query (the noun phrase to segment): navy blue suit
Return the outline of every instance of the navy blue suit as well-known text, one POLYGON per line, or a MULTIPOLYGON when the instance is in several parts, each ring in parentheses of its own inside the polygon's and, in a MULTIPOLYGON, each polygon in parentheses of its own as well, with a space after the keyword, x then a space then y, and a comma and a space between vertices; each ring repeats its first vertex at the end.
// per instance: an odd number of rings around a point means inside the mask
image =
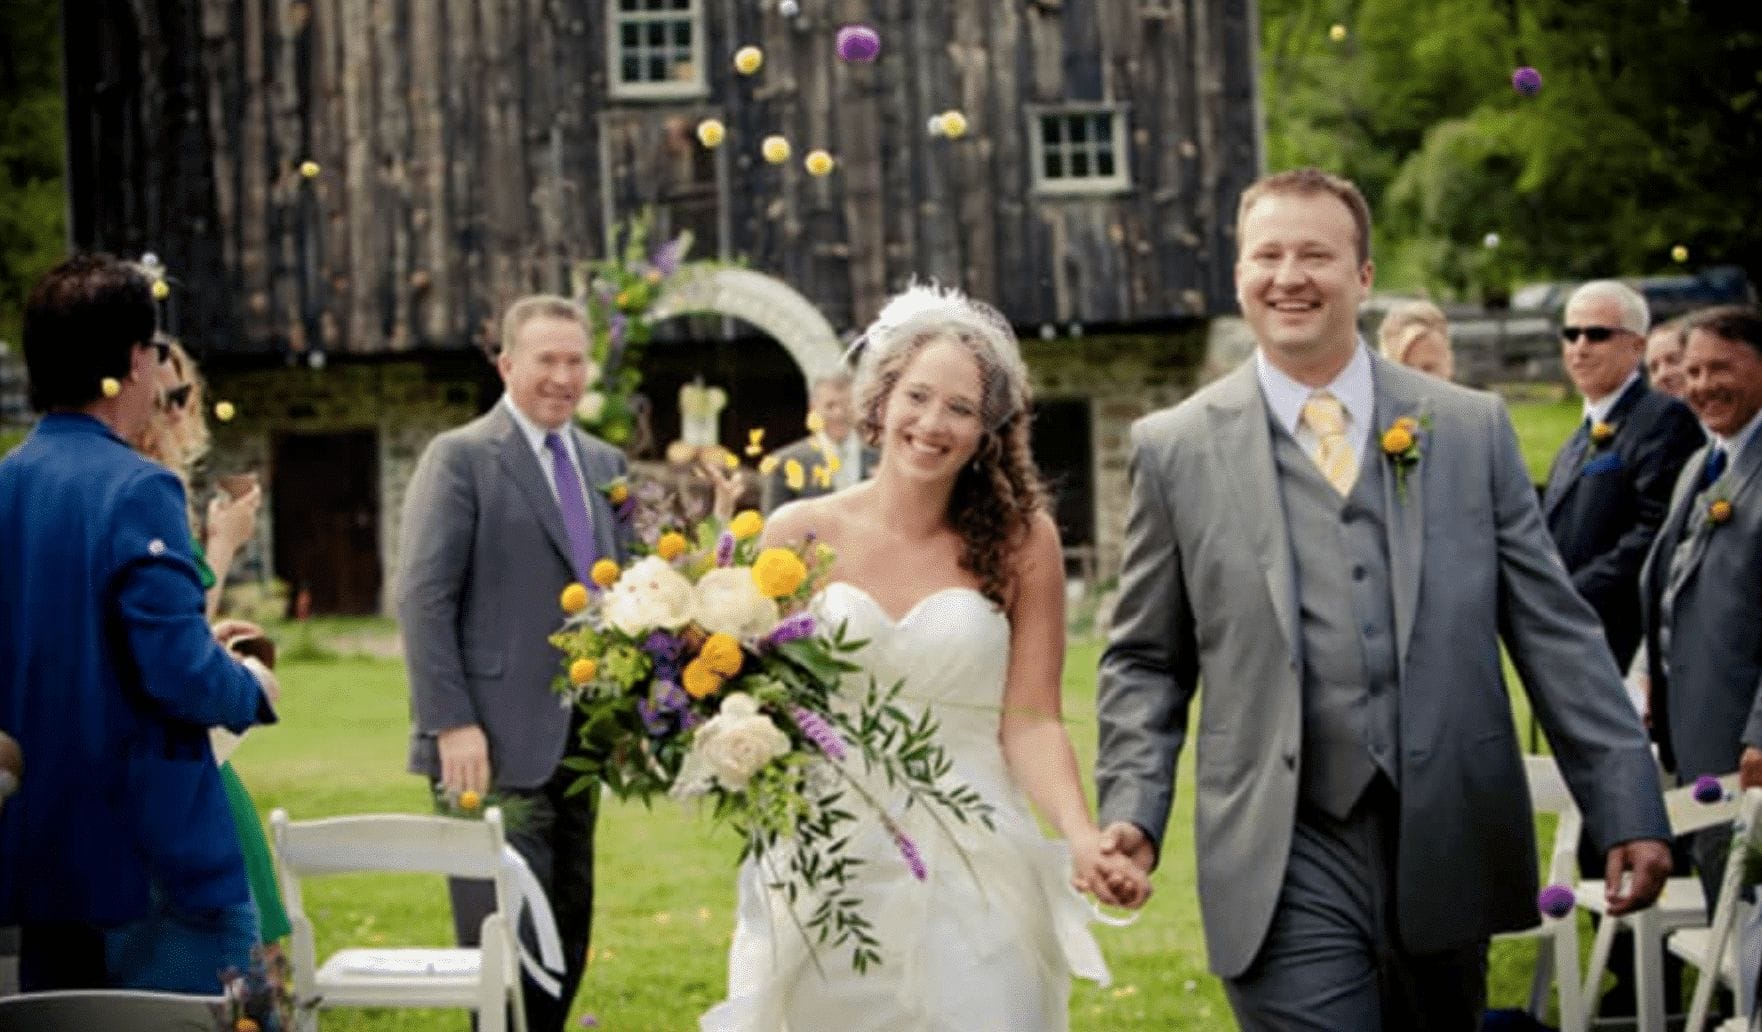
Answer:
POLYGON ((0 463, 0 727, 19 741, 26 761, 21 789, 0 812, 0 925, 77 922, 108 928, 147 914, 150 882, 170 900, 193 910, 226 907, 249 900, 247 882, 236 835, 208 740, 210 725, 237 731, 276 719, 255 678, 215 641, 204 618, 203 595, 193 560, 182 486, 169 471, 139 455, 104 424, 80 413, 48 414, 25 442, 0 463))
POLYGON ((1630 384, 1610 411, 1607 421, 1614 434, 1604 443, 1593 442, 1583 423, 1556 455, 1542 500, 1547 525, 1578 591, 1597 613, 1619 668, 1628 669, 1642 636, 1639 590, 1641 568, 1666 515, 1676 478, 1688 457, 1703 445, 1705 437, 1691 411, 1678 400, 1650 389, 1643 380, 1630 384))

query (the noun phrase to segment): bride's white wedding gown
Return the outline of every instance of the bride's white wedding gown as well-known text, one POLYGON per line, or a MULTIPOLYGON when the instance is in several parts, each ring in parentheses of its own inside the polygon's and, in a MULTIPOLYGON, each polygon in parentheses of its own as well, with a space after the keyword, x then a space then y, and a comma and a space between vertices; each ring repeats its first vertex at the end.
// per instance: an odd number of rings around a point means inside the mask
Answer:
MULTIPOLYGON (((1093 911, 1069 886, 1070 858, 1064 843, 1044 837, 1005 764, 998 736, 1011 627, 1006 616, 979 592, 964 587, 936 591, 895 622, 861 588, 835 581, 815 600, 816 615, 830 627, 847 621, 847 637, 870 642, 856 658, 866 669, 846 683, 853 697, 865 690, 870 673, 884 686, 903 677, 902 698, 911 713, 926 704, 940 723, 940 741, 952 763, 951 777, 976 789, 994 808, 994 829, 949 821, 971 867, 920 805, 901 813, 896 792, 892 813, 922 853, 929 874, 924 882, 915 880, 886 829, 859 804, 845 804, 858 816, 848 851, 865 861, 850 882, 880 943, 881 963, 862 975, 851 969, 848 949, 821 947, 817 968, 781 894, 767 889, 759 866, 750 860, 740 870, 737 921, 730 950, 728 998, 701 1018, 703 1032, 1054 1032, 1066 1029, 1071 974, 1107 983, 1108 971, 1087 925, 1093 911)), ((813 902, 802 900, 796 906, 804 920, 813 902)))

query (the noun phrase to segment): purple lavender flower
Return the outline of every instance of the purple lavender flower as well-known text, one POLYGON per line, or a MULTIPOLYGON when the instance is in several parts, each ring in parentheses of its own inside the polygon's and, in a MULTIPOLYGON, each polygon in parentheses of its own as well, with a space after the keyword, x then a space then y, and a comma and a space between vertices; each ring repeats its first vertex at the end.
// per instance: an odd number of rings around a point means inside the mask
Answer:
POLYGON ((650 263, 654 270, 664 277, 669 277, 677 271, 683 257, 686 238, 683 234, 660 245, 651 256, 650 263))
POLYGON ((724 529, 717 539, 715 558, 718 567, 727 567, 732 563, 735 544, 735 539, 731 531, 724 529))
POLYGON ((847 746, 838 731, 821 715, 801 706, 795 706, 792 711, 793 720, 801 730, 825 756, 835 761, 842 761, 847 753, 847 746))
POLYGON ((913 840, 901 830, 893 825, 892 830, 894 841, 914 878, 920 881, 927 880, 928 869, 918 848, 913 840))
POLYGON ((689 709, 690 697, 681 686, 669 678, 662 683, 665 689, 662 693, 658 705, 668 713, 684 713, 689 709))
POLYGON ((672 721, 669 714, 660 707, 649 703, 647 699, 638 699, 636 705, 637 711, 648 734, 652 737, 661 738, 671 729, 672 721))
POLYGON ((1572 888, 1559 884, 1550 884, 1540 891, 1537 898, 1538 911, 1549 917, 1561 918, 1571 913, 1576 903, 1576 896, 1572 888))
POLYGON ((679 727, 681 732, 687 732, 693 730, 704 722, 704 718, 688 709, 681 713, 679 727))
POLYGON ((625 346, 628 318, 623 312, 614 310, 607 318, 608 344, 607 358, 602 373, 602 381, 610 383, 619 369, 625 346))
POLYGON ((1726 800, 1726 792, 1718 778, 1712 775, 1701 775, 1694 780, 1692 795, 1697 802, 1705 804, 1713 804, 1726 800))
POLYGON ((641 649, 653 659, 658 661, 664 659, 676 661, 683 650, 683 643, 678 637, 661 630, 655 630, 642 642, 641 649))
POLYGON ((771 631, 761 643, 762 647, 774 647, 781 644, 806 638, 812 635, 817 630, 817 622, 812 614, 804 611, 785 618, 771 631))

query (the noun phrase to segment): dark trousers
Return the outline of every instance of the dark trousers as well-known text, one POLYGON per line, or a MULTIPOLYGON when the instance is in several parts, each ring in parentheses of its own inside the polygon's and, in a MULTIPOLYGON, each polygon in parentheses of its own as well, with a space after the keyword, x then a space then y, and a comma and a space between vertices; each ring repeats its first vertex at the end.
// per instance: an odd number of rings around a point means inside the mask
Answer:
MULTIPOLYGON (((583 975, 590 938, 593 892, 593 842, 599 792, 590 789, 568 798, 564 793, 578 775, 560 766, 545 784, 535 789, 497 788, 497 795, 524 800, 523 811, 506 830, 507 841, 520 853, 547 894, 556 919, 565 965, 559 997, 552 997, 523 973, 523 994, 529 1032, 560 1032, 583 975)), ((495 909, 494 883, 476 879, 449 879, 456 939, 461 946, 478 946, 483 918, 495 909)), ((539 956, 530 919, 523 921, 519 934, 534 956, 539 956)))
POLYGON ((19 987, 22 992, 108 988, 106 969, 105 938, 102 930, 93 925, 75 922, 23 924, 19 932, 19 987))
POLYGON ((1299 1030, 1373 1032, 1478 1029, 1484 1007, 1487 942, 1431 955, 1411 953, 1401 945, 1395 910, 1394 864, 1398 807, 1395 791, 1379 775, 1344 821, 1300 801, 1288 869, 1268 935, 1249 970, 1225 983, 1227 994, 1243 1032, 1299 1030))

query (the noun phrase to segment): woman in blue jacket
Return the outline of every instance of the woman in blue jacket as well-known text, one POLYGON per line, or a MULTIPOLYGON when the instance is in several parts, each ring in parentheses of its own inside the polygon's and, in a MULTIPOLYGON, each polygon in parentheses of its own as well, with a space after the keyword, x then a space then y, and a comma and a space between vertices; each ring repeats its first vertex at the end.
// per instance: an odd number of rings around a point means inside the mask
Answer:
POLYGON ((74 257, 51 271, 35 286, 26 305, 23 342, 32 406, 45 415, 29 438, 0 464, 0 727, 23 748, 27 775, 0 815, 0 924, 21 926, 20 981, 25 991, 110 985, 217 994, 219 968, 247 965, 256 924, 236 836, 208 741, 208 729, 274 722, 275 678, 255 660, 237 661, 219 641, 240 632, 239 625, 209 627, 189 537, 182 488, 173 474, 131 448, 159 400, 158 365, 169 351, 156 337, 154 304, 148 279, 133 266, 103 255, 74 257), (106 932, 146 926, 181 931, 146 977, 142 956, 107 955, 106 932))

